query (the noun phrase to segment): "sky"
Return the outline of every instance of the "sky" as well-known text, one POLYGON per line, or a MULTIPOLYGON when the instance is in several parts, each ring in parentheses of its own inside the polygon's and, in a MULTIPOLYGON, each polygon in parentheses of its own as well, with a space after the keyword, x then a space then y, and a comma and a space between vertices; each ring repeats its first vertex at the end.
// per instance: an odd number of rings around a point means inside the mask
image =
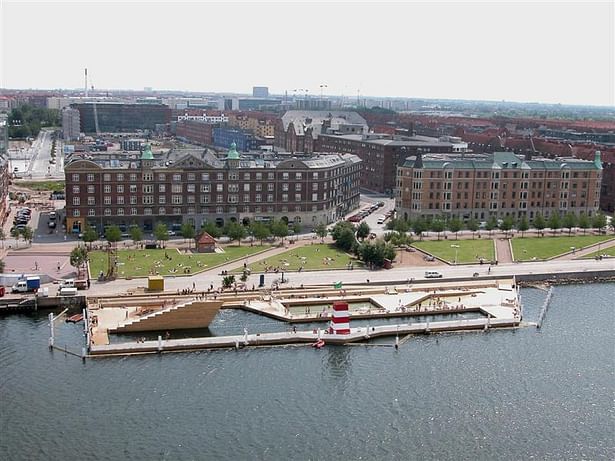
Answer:
POLYGON ((321 95, 370 96, 487 100, 615 106, 615 1, 587 2, 557 1, 508 3, 496 0, 472 2, 315 2, 161 2, 74 2, 1 0, 0 88, 83 88, 83 70, 86 66, 93 85, 101 89, 158 89, 250 93, 253 85, 268 86, 273 93, 321 95))

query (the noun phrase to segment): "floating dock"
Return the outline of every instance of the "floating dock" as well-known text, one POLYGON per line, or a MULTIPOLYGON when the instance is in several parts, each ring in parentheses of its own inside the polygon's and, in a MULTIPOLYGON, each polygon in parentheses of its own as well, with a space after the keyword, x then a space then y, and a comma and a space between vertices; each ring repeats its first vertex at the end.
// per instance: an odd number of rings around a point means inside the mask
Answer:
POLYGON ((521 325, 522 310, 518 300, 518 290, 514 278, 487 281, 451 282, 437 282, 415 286, 411 284, 384 286, 355 285, 340 289, 325 287, 313 287, 292 290, 213 293, 193 293, 182 295, 170 293, 153 295, 141 294, 92 299, 88 301, 86 333, 89 356, 155 353, 187 350, 299 344, 312 344, 321 339, 327 344, 343 345, 365 341, 371 338, 437 332, 512 327, 521 325), (110 339, 111 334, 124 332, 163 331, 181 328, 195 328, 208 326, 220 308, 241 309, 279 320, 288 324, 328 322, 332 319, 331 305, 335 300, 349 303, 350 334, 333 334, 330 329, 297 330, 272 333, 265 332, 226 336, 174 339, 158 337, 157 341, 137 339, 133 342, 113 343, 110 339), (435 315, 468 312, 480 312, 481 318, 408 323, 352 328, 352 320, 435 315))

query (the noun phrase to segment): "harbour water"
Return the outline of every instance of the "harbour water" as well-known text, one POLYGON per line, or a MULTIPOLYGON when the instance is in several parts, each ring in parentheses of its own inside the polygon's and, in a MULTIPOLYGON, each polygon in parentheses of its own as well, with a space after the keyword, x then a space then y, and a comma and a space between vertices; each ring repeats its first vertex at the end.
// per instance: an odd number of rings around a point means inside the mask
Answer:
MULTIPOLYGON (((322 459, 612 459, 615 455, 615 337, 615 284, 557 286, 542 328, 414 336, 397 351, 390 347, 367 346, 311 348, 306 346, 246 349, 239 351, 206 351, 133 357, 94 359, 84 362, 73 356, 47 349, 48 326, 45 314, 0 318, 0 460, 86 460, 295 459, 299 460, 322 459)), ((206 334, 228 334, 247 326, 253 331, 273 331, 286 326, 275 321, 235 311, 221 312, 206 334)), ((60 325, 55 343, 77 351, 82 345, 82 325, 60 325)), ((536 320, 545 292, 534 288, 521 291, 525 320, 536 320)))

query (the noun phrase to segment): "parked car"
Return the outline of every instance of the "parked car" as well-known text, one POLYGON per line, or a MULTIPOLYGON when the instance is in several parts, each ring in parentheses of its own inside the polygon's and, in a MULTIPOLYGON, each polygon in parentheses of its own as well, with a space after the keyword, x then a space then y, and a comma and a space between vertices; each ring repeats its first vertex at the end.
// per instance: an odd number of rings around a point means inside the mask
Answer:
POLYGON ((425 275, 424 273, 425 278, 442 278, 443 276, 440 272, 436 271, 425 271, 425 275))

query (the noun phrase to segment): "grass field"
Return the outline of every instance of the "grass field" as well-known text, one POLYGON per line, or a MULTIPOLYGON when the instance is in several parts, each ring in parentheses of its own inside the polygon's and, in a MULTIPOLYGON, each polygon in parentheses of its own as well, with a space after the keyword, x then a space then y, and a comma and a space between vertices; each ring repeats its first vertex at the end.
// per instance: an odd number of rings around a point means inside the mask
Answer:
MULTIPOLYGON (((297 271, 301 266, 303 270, 336 269, 346 269, 349 262, 352 262, 355 268, 362 267, 363 263, 355 259, 348 254, 328 244, 315 244, 295 248, 274 256, 260 260, 254 263, 248 265, 248 267, 253 273, 258 272, 273 271, 277 268, 280 271, 297 271)), ((241 268, 234 272, 242 272, 241 268)))
POLYGON ((613 238, 613 235, 588 235, 584 236, 566 236, 548 237, 512 238, 513 258, 518 261, 539 260, 543 260, 571 251, 571 247, 575 247, 578 250, 601 241, 613 238))
MULTIPOLYGON (((253 246, 230 246, 224 247, 225 253, 200 253, 189 254, 179 253, 177 249, 166 249, 134 250, 122 249, 118 250, 118 277, 124 278, 129 277, 143 277, 154 274, 179 276, 192 274, 204 271, 221 264, 246 257, 270 247, 257 245, 253 246), (165 251, 170 259, 165 258, 165 251), (190 273, 185 269, 190 267, 190 273)), ((96 278, 101 270, 106 274, 108 265, 108 254, 103 251, 89 252, 91 276, 96 278)))
POLYGON ((612 246, 603 249, 603 248, 583 257, 583 258, 587 259, 594 258, 597 256, 602 255, 606 255, 610 256, 615 257, 615 244, 611 244, 612 246))
POLYGON ((426 241, 414 242, 413 246, 451 263, 455 263, 456 251, 457 250, 457 264, 477 263, 481 257, 486 261, 491 261, 495 259, 494 241, 490 239, 473 239, 471 240, 452 240, 426 241), (459 248, 451 247, 458 244, 459 248))
POLYGON ((64 192, 65 186, 64 181, 25 181, 23 182, 16 182, 17 186, 28 188, 35 191, 53 191, 64 192))

